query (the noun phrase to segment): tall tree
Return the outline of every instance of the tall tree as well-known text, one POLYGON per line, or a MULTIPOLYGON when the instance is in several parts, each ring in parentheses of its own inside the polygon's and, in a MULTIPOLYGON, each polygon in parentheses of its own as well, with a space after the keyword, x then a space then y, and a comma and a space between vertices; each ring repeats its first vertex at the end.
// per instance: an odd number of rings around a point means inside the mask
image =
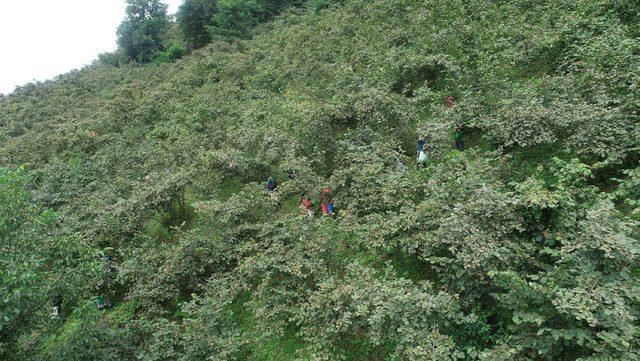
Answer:
POLYGON ((163 37, 168 26, 169 22, 167 15, 167 5, 158 0, 127 0, 126 17, 117 30, 118 40, 118 44, 120 47, 129 58, 142 62, 147 62, 151 61, 156 53, 163 50, 163 37))
POLYGON ((184 3, 181 5, 177 14, 177 21, 184 38, 190 48, 195 49, 202 47, 210 42, 211 38, 209 33, 207 27, 212 25, 213 17, 217 10, 217 0, 184 0, 184 3))

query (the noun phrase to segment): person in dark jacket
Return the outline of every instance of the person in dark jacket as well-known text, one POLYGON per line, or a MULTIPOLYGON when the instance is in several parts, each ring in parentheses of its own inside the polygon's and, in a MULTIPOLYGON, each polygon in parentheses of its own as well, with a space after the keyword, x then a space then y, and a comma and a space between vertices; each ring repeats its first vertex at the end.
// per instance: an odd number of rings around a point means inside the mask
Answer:
POLYGON ((113 278, 115 277, 116 269, 114 265, 114 261, 112 256, 107 254, 103 258, 103 267, 104 271, 103 276, 98 286, 97 285, 98 295, 96 301, 98 309, 102 310, 102 309, 114 307, 108 295, 111 285, 113 278))
POLYGON ((53 307, 52 305, 52 310, 51 317, 54 318, 64 318, 63 309, 62 311, 63 298, 62 294, 58 293, 56 293, 53 298, 52 301, 53 307))
POLYGON ((456 148, 460 151, 464 151, 465 149, 464 136, 464 124, 458 124, 454 132, 453 136, 455 143, 456 148))

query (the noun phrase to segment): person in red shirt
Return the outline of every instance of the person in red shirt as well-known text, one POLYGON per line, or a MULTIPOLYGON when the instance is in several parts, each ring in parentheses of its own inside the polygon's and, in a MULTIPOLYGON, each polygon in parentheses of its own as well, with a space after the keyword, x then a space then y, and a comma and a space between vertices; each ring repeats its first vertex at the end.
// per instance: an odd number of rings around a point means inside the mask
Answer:
POLYGON ((455 110, 456 106, 456 101, 454 97, 452 96, 448 96, 446 99, 446 103, 447 107, 453 110, 455 110))
POLYGON ((313 218, 313 205, 306 193, 303 193, 301 199, 301 206, 304 214, 305 211, 309 218, 313 218))

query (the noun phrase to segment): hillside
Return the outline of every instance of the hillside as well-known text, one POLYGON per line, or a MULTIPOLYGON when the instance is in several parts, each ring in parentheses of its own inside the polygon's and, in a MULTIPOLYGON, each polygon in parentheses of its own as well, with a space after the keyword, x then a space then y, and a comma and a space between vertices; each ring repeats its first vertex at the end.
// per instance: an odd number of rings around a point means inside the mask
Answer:
POLYGON ((633 0, 528 1, 342 0, 321 11, 293 9, 260 26, 251 40, 216 42, 173 63, 113 67, 99 63, 43 83, 26 85, 0 101, 0 360, 640 360, 640 165, 640 6, 633 0), (336 215, 322 218, 319 199, 325 186, 334 191, 336 215), (416 169, 416 139, 424 139, 431 149, 426 168, 416 169), (308 192, 316 213, 310 220, 300 207, 301 193, 308 192), (464 151, 456 150, 453 133, 463 123, 464 151), (268 195, 265 186, 270 175, 279 183, 275 196, 268 195), (98 296, 110 297, 114 307, 96 308, 98 296), (52 305, 60 304, 60 316, 51 317, 52 305), (448 96, 456 97, 455 108, 445 104, 448 96))

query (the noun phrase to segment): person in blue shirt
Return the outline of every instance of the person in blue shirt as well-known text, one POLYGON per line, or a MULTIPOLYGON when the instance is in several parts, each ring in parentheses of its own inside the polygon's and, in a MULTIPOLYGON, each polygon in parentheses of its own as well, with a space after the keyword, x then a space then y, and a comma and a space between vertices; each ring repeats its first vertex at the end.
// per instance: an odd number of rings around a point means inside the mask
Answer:
POLYGON ((418 141, 418 145, 417 164, 416 169, 425 168, 429 158, 429 147, 424 140, 420 140, 418 141))
POLYGON ((273 177, 269 177, 269 178, 267 182, 267 188, 268 192, 271 197, 274 197, 274 193, 277 187, 277 184, 273 177))

